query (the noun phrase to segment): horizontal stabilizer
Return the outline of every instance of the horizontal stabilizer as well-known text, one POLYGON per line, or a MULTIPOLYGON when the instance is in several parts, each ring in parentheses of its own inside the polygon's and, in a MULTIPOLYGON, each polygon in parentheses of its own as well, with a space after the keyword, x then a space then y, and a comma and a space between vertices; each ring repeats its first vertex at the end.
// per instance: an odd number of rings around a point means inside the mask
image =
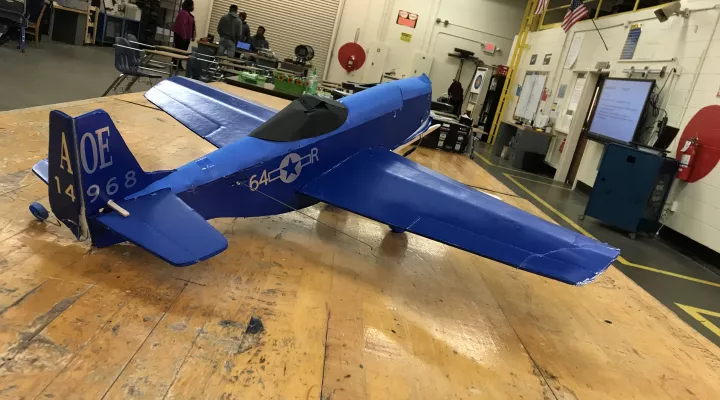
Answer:
POLYGON ((49 164, 47 159, 43 159, 35 164, 32 168, 33 173, 47 184, 49 181, 49 164))
POLYGON ((217 147, 222 147, 246 136, 277 113, 277 111, 230 94, 200 82, 186 78, 177 76, 163 80, 145 93, 147 99, 192 131, 217 147))
POLYGON ((131 242, 142 247, 171 264, 178 267, 190 265, 209 258, 225 250, 228 245, 226 238, 179 198, 167 189, 131 200, 119 201, 118 205, 129 212, 130 216, 124 217, 115 211, 94 217, 96 220, 109 229, 121 235, 131 242))

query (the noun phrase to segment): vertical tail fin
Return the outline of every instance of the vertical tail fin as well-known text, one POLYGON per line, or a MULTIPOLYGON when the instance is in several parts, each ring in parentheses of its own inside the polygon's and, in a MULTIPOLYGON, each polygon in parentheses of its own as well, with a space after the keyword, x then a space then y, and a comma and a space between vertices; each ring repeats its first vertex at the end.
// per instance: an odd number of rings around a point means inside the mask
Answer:
POLYGON ((75 122, 72 117, 59 111, 51 111, 49 125, 48 177, 49 202, 54 215, 69 228, 78 239, 87 231, 83 216, 83 199, 81 195, 80 175, 75 130, 75 122))
POLYGON ((90 216, 95 214, 111 200, 117 201, 144 188, 153 181, 149 174, 144 172, 131 152, 107 113, 101 110, 97 110, 75 118, 75 141, 78 151, 78 160, 82 190, 86 215, 90 216))
POLYGON ((50 141, 48 163, 50 204, 55 215, 69 227, 78 238, 87 230, 85 218, 97 214, 110 200, 119 201, 131 194, 143 189, 151 183, 167 175, 167 172, 145 173, 131 152, 107 113, 101 110, 98 110, 73 118, 57 110, 50 113, 50 141))

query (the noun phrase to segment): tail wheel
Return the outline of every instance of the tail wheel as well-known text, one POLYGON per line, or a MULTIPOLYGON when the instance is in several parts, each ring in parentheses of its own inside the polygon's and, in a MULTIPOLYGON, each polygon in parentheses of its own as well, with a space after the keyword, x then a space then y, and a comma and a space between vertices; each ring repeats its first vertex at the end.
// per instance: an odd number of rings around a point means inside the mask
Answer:
POLYGON ((31 213, 38 221, 43 222, 48 219, 49 215, 49 213, 45 207, 41 204, 37 202, 34 202, 30 204, 29 209, 31 213))

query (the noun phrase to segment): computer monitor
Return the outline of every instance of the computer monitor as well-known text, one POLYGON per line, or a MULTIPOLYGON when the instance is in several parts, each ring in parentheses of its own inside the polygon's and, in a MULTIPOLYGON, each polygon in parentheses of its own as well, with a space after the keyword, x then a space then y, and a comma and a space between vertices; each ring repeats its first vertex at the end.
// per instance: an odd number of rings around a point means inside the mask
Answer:
POLYGON ((236 48, 239 49, 243 50, 250 51, 250 44, 245 42, 238 41, 236 44, 236 48))
POLYGON ((663 130, 660 134, 653 147, 657 149, 663 150, 667 150, 667 149, 672 143, 676 137, 679 132, 679 128, 669 126, 665 126, 663 130))
POLYGON ((588 138, 597 141, 627 143, 633 142, 640 128, 644 111, 655 84, 655 80, 650 80, 615 78, 607 78, 604 82, 595 108, 591 119, 588 138))

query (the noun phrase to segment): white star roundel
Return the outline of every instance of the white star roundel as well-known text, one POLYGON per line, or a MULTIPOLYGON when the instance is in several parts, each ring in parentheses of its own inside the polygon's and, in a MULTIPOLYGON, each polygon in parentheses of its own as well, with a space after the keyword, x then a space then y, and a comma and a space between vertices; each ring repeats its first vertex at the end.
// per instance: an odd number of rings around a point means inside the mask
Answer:
POLYGON ((285 183, 290 183, 296 180, 299 176, 301 172, 302 168, 302 157, 295 153, 291 153, 286 155, 280 164, 280 179, 285 183))

